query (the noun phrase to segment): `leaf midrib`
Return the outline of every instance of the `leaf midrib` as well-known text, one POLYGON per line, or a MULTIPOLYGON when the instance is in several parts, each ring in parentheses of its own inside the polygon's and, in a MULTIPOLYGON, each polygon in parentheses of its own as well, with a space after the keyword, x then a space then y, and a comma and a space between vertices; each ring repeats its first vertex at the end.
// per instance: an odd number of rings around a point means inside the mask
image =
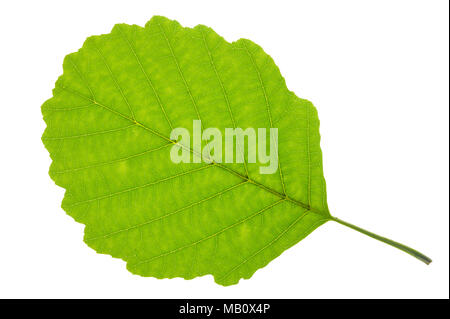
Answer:
MULTIPOLYGON (((86 96, 76 91, 63 86, 56 86, 61 89, 72 94, 74 94, 82 98, 115 114, 131 122, 149 132, 154 135, 159 137, 174 145, 176 145, 187 150, 193 154, 199 156, 203 158, 202 154, 198 154, 192 149, 181 144, 176 141, 172 140, 161 133, 153 129, 138 121, 127 116, 122 113, 117 111, 106 105, 101 103, 94 99, 86 96)), ((260 188, 277 196, 282 199, 290 202, 298 206, 308 210, 314 213, 324 216, 325 214, 318 210, 314 209, 308 205, 302 202, 292 198, 287 195, 282 194, 277 191, 258 182, 254 180, 249 177, 245 176, 234 170, 229 168, 222 164, 214 161, 211 161, 210 165, 214 165, 229 172, 230 173, 260 188)))

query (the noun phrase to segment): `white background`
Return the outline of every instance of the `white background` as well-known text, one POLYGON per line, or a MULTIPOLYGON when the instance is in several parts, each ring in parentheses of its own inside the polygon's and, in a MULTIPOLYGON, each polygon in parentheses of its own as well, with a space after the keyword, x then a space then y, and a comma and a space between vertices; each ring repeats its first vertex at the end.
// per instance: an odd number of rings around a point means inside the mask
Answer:
POLYGON ((2 1, 0 5, 0 82, 1 87, 0 164, 0 298, 22 297, 229 298, 449 298, 449 185, 448 181, 449 85, 448 1, 229 1, 77 1, 2 1), (177 20, 184 26, 208 25, 229 41, 247 37, 262 46, 276 61, 291 90, 315 103, 319 111, 329 207, 333 215, 416 248, 433 258, 433 264, 427 266, 404 253, 333 222, 327 223, 250 278, 230 287, 217 286, 210 275, 192 280, 143 278, 127 272, 123 261, 95 253, 82 242, 83 225, 76 223, 59 207, 64 193, 47 175, 50 159, 40 140, 45 126, 40 111, 41 104, 50 97, 54 82, 61 73, 64 55, 79 49, 87 36, 109 32, 116 22, 144 25, 155 13, 177 20))

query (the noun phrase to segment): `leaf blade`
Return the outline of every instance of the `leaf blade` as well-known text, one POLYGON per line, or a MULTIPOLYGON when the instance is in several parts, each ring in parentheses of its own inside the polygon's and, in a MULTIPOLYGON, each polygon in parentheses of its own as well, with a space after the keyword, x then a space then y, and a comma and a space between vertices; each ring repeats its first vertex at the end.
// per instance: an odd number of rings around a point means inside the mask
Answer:
POLYGON ((117 25, 110 34, 89 38, 81 50, 65 59, 63 76, 58 80, 54 97, 45 103, 42 109, 47 125, 43 140, 53 159, 51 174, 56 183, 67 190, 62 207, 76 220, 86 225, 85 242, 97 251, 124 259, 129 269, 144 276, 191 278, 212 273, 217 282, 224 285, 237 283, 240 278, 247 278, 329 219, 322 168, 317 112, 310 102, 298 98, 286 88, 285 82, 273 61, 260 47, 245 39, 229 44, 207 27, 183 28, 177 23, 161 17, 155 17, 144 27, 117 25), (258 165, 214 164, 172 164, 168 152, 170 129, 175 126, 188 127, 193 119, 201 119, 210 127, 212 123, 222 130, 226 127, 274 127, 294 131, 295 140, 286 133, 280 133, 279 147, 280 159, 277 174, 270 176, 257 173, 258 165), (111 133, 113 125, 130 125, 130 133, 113 135, 92 134, 94 130, 111 133), (149 261, 176 254, 176 259, 153 264, 149 261), (83 144, 76 138, 66 140, 61 133, 84 138, 83 144), (275 214, 265 214, 264 204, 274 208, 275 214), (228 245, 215 246, 223 236, 228 245), (163 29, 160 38, 154 26, 163 29), (188 241, 182 236, 184 231, 192 239, 188 241), (202 72, 192 72, 192 66, 198 67, 202 72), (181 49, 194 54, 182 55, 181 49), (171 193, 173 189, 178 190, 174 199, 171 193), (216 79, 213 87, 209 75, 216 79), (195 191, 188 189, 190 185, 196 185, 195 191), (124 146, 113 144, 119 139, 124 146), (211 101, 220 101, 210 108, 211 101), (183 232, 175 235, 178 226, 183 232), (255 225, 256 217, 260 217, 260 223, 255 225), (218 201, 215 205, 209 205, 214 199, 218 201), (209 62, 206 66, 197 60, 209 62), (207 256, 212 250, 214 257, 207 256))

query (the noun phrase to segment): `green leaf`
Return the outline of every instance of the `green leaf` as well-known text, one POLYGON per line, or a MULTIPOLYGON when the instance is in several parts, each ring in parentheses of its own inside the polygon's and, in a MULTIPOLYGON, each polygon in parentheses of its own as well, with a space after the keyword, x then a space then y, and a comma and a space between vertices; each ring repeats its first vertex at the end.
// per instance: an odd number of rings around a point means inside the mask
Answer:
POLYGON ((319 122, 316 109, 309 101, 299 98, 287 89, 285 82, 273 60, 256 44, 244 38, 230 44, 208 27, 183 28, 175 21, 155 15, 144 28, 134 25, 118 24, 110 34, 89 37, 78 52, 66 56, 63 66, 64 72, 56 83, 52 98, 43 103, 42 110, 47 127, 42 139, 52 158, 50 175, 56 184, 66 189, 62 207, 75 220, 86 225, 84 241, 97 252, 123 259, 132 273, 160 278, 182 277, 188 279, 209 274, 221 285, 235 284, 242 278, 247 278, 327 221, 333 220, 401 249, 426 262, 432 261, 412 249, 361 229, 331 216, 328 211, 320 145, 319 122), (182 147, 192 158, 200 156, 192 147, 170 137, 172 129, 182 127, 193 133, 193 120, 201 120, 202 129, 217 128, 225 135, 225 128, 278 128, 278 166, 275 174, 260 174, 261 162, 249 163, 249 153, 245 150, 244 163, 208 162, 205 158, 199 163, 174 163, 170 157, 172 147, 182 147))

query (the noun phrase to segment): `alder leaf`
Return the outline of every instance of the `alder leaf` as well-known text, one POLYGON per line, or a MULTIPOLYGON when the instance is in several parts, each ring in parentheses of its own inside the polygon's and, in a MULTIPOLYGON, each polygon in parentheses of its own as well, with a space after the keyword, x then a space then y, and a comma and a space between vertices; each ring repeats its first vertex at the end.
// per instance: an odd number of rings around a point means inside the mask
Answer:
POLYGON ((66 189, 62 207, 75 220, 85 225, 85 242, 98 252, 123 259, 131 273, 159 278, 182 277, 188 279, 209 274, 221 285, 236 284, 242 278, 247 278, 327 221, 333 220, 401 249, 429 264, 430 259, 412 249, 332 217, 328 209, 320 146, 319 123, 316 108, 308 101, 297 97, 290 91, 273 60, 257 45, 244 38, 230 44, 208 27, 183 28, 179 23, 156 15, 143 28, 135 25, 117 24, 109 34, 89 37, 78 52, 66 56, 63 64, 64 74, 57 80, 52 98, 43 103, 42 110, 47 127, 42 139, 52 158, 50 177, 60 186, 66 189), (227 163, 200 159, 200 163, 174 163, 170 158, 171 147, 180 147, 198 157, 191 146, 171 138, 172 128, 185 128, 193 134, 193 120, 201 120, 201 129, 217 128, 225 135, 225 128, 278 128, 277 150, 278 160, 275 174, 260 174, 261 162, 250 163, 248 150, 243 155, 245 163, 227 163))

